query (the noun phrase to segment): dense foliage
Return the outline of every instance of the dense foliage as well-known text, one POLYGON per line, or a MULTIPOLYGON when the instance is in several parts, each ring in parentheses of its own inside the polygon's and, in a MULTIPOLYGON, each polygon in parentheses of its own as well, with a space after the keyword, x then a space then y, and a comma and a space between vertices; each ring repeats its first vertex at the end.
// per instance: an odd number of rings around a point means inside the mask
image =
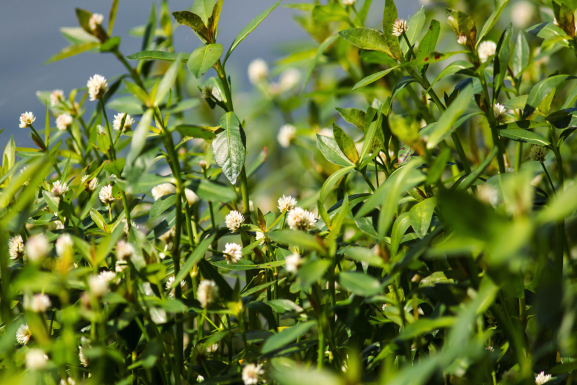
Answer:
POLYGON ((272 4, 240 32, 227 51, 217 35, 223 0, 196 0, 190 9, 171 13, 166 0, 152 10, 147 24, 131 32, 142 39, 142 51, 126 57, 120 50, 120 38, 112 34, 119 0, 113 0, 109 18, 77 8, 79 27, 61 29, 70 44, 48 62, 87 52, 111 54, 126 66, 126 73, 114 78, 88 74, 86 88, 37 93, 46 110, 45 123, 28 111, 20 117, 20 128, 30 132, 36 148, 16 147, 13 137, 5 145, 0 178, 0 272, 1 276, 0 381, 4 384, 247 384, 513 384, 572 383, 577 364, 576 214, 577 90, 574 86, 577 46, 574 12, 577 2, 449 2, 447 10, 430 2, 407 20, 399 18, 393 0, 385 0, 382 24, 375 29, 364 27, 372 0, 329 0, 327 4, 285 4, 299 11, 295 21, 309 33, 313 41, 292 46, 270 73, 266 62, 255 59, 247 69, 254 91, 244 94, 225 70, 229 57, 251 41, 249 35, 280 3, 272 4), (192 53, 174 52, 173 32, 178 25, 201 39, 192 53))

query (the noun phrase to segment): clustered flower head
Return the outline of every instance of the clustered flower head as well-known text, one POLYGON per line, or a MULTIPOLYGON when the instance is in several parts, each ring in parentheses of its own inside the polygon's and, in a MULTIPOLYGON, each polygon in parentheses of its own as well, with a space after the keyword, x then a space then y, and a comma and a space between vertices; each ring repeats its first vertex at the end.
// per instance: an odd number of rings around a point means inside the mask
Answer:
POLYGON ((95 76, 90 77, 87 83, 90 101, 94 101, 102 98, 107 91, 108 85, 106 78, 98 74, 93 75, 95 76))
POLYGON ((108 283, 110 283, 116 280, 116 273, 112 271, 103 271, 99 273, 98 277, 102 280, 108 283))
POLYGON ((297 203, 296 199, 291 196, 287 196, 283 195, 278 201, 278 207, 281 212, 289 211, 295 208, 297 203))
POLYGON ((545 158, 547 154, 548 150, 546 147, 539 145, 534 144, 531 146, 530 153, 530 159, 534 161, 538 161, 542 163, 545 161, 545 158))
POLYGON ((72 237, 68 234, 62 234, 57 240, 55 246, 56 252, 59 257, 71 256, 73 252, 74 243, 73 242, 72 237))
POLYGON ((535 381, 536 385, 540 385, 544 384, 550 380, 552 376, 550 374, 546 374, 542 371, 536 376, 535 381))
POLYGON ((278 87, 278 91, 283 92, 290 90, 298 84, 301 78, 301 74, 299 70, 295 68, 289 68, 282 73, 279 79, 278 87))
POLYGON ((205 308, 211 303, 215 300, 218 295, 218 288, 215 282, 211 280, 204 280, 199 283, 197 294, 197 298, 203 308, 205 308))
POLYGON ((41 349, 35 348, 31 348, 26 352, 25 361, 26 367, 30 370, 41 370, 45 368, 47 364, 48 358, 41 349))
POLYGON ((31 126, 32 124, 36 119, 33 113, 31 112, 26 112, 22 114, 21 113, 19 127, 22 128, 26 128, 31 126))
POLYGON ((64 113, 64 114, 59 115, 56 120, 56 125, 58 130, 63 131, 67 130, 70 125, 72 124, 73 120, 72 116, 68 113, 64 113))
POLYGON ((107 293, 109 284, 107 280, 103 279, 103 277, 99 275, 91 275, 88 279, 88 287, 91 294, 97 297, 100 297, 107 293))
POLYGON ((61 220, 56 220, 49 223, 48 228, 50 231, 63 230, 65 227, 61 220))
POLYGON ((102 188, 99 193, 99 198, 103 204, 108 205, 113 203, 116 199, 113 195, 113 186, 111 185, 107 185, 103 187, 102 188))
POLYGON ((285 260, 285 269, 290 273, 296 273, 299 267, 302 263, 302 259, 299 254, 294 253, 284 258, 286 259, 285 260))
POLYGON ((291 143, 295 140, 296 136, 296 129, 293 125, 287 124, 281 127, 279 132, 277 136, 277 139, 280 145, 285 148, 289 147, 291 143))
POLYGON ((248 69, 248 73, 249 79, 252 84, 257 84, 265 80, 268 76, 268 65, 264 60, 260 59, 254 59, 249 65, 248 69))
POLYGON ((36 294, 32 296, 25 294, 23 304, 24 309, 37 313, 42 313, 49 309, 52 305, 50 299, 47 295, 43 294, 36 294))
POLYGON ((498 124, 502 124, 506 123, 507 119, 507 109, 505 106, 498 103, 495 103, 494 108, 494 113, 496 121, 498 124))
MULTIPOLYGON (((175 296, 175 288, 172 288, 173 283, 174 285, 175 277, 173 276, 171 276, 166 283, 166 290, 169 291, 169 297, 174 298, 175 296)), ((180 286, 183 287, 185 286, 185 281, 183 280, 180 281, 180 286)))
POLYGON ((247 365, 243 368, 242 375, 242 379, 245 385, 256 385, 259 381, 259 377, 265 373, 262 369, 262 365, 256 365, 251 363, 247 365))
POLYGON ((315 215, 311 212, 299 207, 296 207, 288 212, 287 217, 287 223, 292 230, 300 230, 307 231, 314 226, 317 220, 315 215))
POLYGON ((256 231, 256 233, 255 240, 259 241, 260 239, 260 245, 264 245, 266 238, 264 232, 260 231, 256 231))
MULTIPOLYGON (((98 186, 98 182, 99 182, 97 178, 93 178, 87 183, 85 188, 89 191, 91 192, 95 191, 98 186)), ((89 177, 89 175, 82 176, 81 183, 84 183, 89 177)))
POLYGON ((457 40, 460 45, 466 45, 468 43, 468 39, 467 36, 463 35, 459 35, 457 40))
POLYGON ((29 341, 31 337, 30 327, 26 324, 21 324, 17 330, 16 334, 16 338, 17 342, 21 345, 26 345, 29 341))
POLYGON ((131 257, 135 254, 135 250, 134 246, 130 243, 123 240, 119 240, 117 244, 117 250, 116 255, 118 260, 122 261, 126 261, 127 259, 131 257))
POLYGON ((17 259, 24 256, 25 252, 24 244, 22 236, 18 235, 17 235, 9 239, 9 254, 11 259, 17 259))
POLYGON ((52 194, 57 197, 60 197, 64 195, 69 191, 69 187, 66 182, 62 182, 58 179, 55 183, 54 181, 51 191, 52 194))
POLYGON ((404 32, 408 31, 408 24, 406 20, 398 18, 393 25, 392 32, 393 35, 398 37, 402 35, 404 32))
POLYGON ((188 205, 191 206, 199 200, 199 198, 197 194, 193 191, 187 188, 185 190, 185 194, 188 205))
POLYGON ((122 127, 122 131, 129 131, 134 123, 135 122, 133 118, 129 115, 125 113, 119 113, 115 115, 113 123, 113 129, 117 131, 121 130, 122 121, 124 118, 124 124, 122 127))
POLYGON ((343 4, 346 6, 352 6, 355 2, 357 0, 343 0, 343 4))
POLYGON ((226 225, 231 232, 234 232, 238 230, 241 226, 244 221, 244 217, 240 212, 236 210, 233 210, 229 212, 225 218, 225 221, 226 225))
POLYGON ((93 14, 92 14, 89 20, 89 29, 92 31, 96 31, 97 27, 101 25, 104 19, 104 18, 102 14, 95 13, 93 14))
POLYGON ((226 243, 224 252, 224 256, 227 262, 227 264, 234 264, 238 262, 242 259, 242 246, 236 243, 226 243))
POLYGON ((50 97, 51 105, 52 107, 57 106, 60 102, 64 100, 64 95, 63 90, 58 89, 51 91, 50 97))
POLYGON ((89 366, 89 361, 87 357, 85 356, 84 352, 84 348, 81 346, 79 346, 78 349, 79 359, 82 366, 87 367, 89 366))
POLYGON ((206 347, 207 354, 208 353, 213 353, 217 351, 218 347, 218 343, 216 343, 206 347))
POLYGON ((173 227, 163 234, 159 236, 159 239, 167 244, 171 242, 174 238, 176 235, 176 229, 174 225, 173 227))
POLYGON ((488 40, 489 41, 484 41, 479 45, 478 50, 479 60, 480 58, 481 62, 485 62, 489 57, 493 56, 496 52, 496 43, 488 40))
POLYGON ((176 188, 173 184, 167 183, 163 183, 156 186, 151 190, 152 194, 153 197, 155 201, 164 196, 177 193, 176 192, 176 188))
POLYGON ((38 263, 42 261, 48 254, 50 250, 50 245, 47 238, 42 234, 41 234, 30 237, 26 243, 26 254, 30 262, 34 263, 38 263))

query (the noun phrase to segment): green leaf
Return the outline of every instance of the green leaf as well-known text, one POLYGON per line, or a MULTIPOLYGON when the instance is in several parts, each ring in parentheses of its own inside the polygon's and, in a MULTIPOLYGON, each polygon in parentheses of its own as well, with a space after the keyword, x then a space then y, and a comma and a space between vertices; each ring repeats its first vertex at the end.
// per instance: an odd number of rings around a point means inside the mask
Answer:
POLYGON ((569 217, 577 208, 577 199, 574 198, 577 196, 577 184, 573 183, 557 194, 539 213, 537 217, 540 223, 556 222, 558 223, 569 217))
POLYGON ((178 11, 172 13, 178 23, 182 25, 185 25, 191 28, 203 42, 203 43, 207 43, 209 36, 208 30, 201 17, 189 11, 178 11))
POLYGON ((120 0, 113 0, 109 14, 108 31, 109 36, 112 36, 113 28, 115 23, 117 11, 119 3, 120 0))
POLYGON ((213 144, 213 151, 216 163, 221 167, 225 175, 233 185, 236 184, 238 178, 244 167, 246 151, 241 131, 241 124, 237 116, 233 112, 229 112, 221 117, 219 124, 225 130, 217 134, 213 144))
POLYGON ((302 89, 303 90, 305 89, 316 66, 320 58, 323 54, 327 47, 331 45, 340 35, 334 34, 326 38, 317 50, 315 56, 312 61, 308 70, 302 89))
MULTIPOLYGON (((384 34, 379 31, 367 28, 354 28, 341 31, 338 33, 342 38, 360 49, 378 51, 383 52, 392 57, 393 57, 384 34)), ((397 47, 398 45, 398 39, 397 41, 397 47)))
MULTIPOLYGON (((436 20, 431 20, 430 25, 425 35, 419 44, 415 59, 421 59, 427 56, 434 51, 437 43, 440 31, 440 23, 436 20)), ((419 70, 423 75, 426 70, 429 64, 424 64, 419 66, 419 70)))
POLYGON ((223 46, 220 44, 210 44, 208 45, 202 46, 194 50, 190 56, 188 61, 187 66, 191 74, 197 78, 197 79, 204 75, 220 58, 222 54, 223 50, 223 46))
POLYGON ((529 63, 529 52, 530 50, 529 45, 522 31, 520 31, 517 36, 516 42, 511 60, 511 68, 513 73, 515 77, 521 75, 529 63))
POLYGON ((491 30, 496 23, 506 6, 509 2, 509 0, 495 0, 495 9, 486 21, 478 37, 476 45, 477 47, 487 33, 491 30))
POLYGON ((360 156, 361 161, 365 158, 369 152, 375 151, 376 142, 379 137, 378 133, 382 131, 382 117, 383 119, 382 110, 385 104, 381 104, 381 105, 377 113, 378 117, 376 121, 372 122, 367 129, 365 133, 365 137, 363 145, 360 156))
POLYGON ((356 224, 360 230, 366 234, 371 236, 378 240, 380 238, 374 227, 372 219, 372 217, 363 217, 359 218, 354 218, 356 224))
POLYGON ((375 278, 369 275, 359 272, 345 271, 338 274, 339 283, 344 289, 356 295, 367 297, 379 294, 382 290, 381 283, 375 278))
POLYGON ((531 88, 523 113, 523 119, 527 119, 531 115, 546 96, 555 88, 561 85, 568 80, 574 79, 577 77, 566 75, 554 75, 556 76, 551 76, 539 82, 531 88))
POLYGON ((353 90, 359 89, 380 79, 395 69, 402 67, 400 66, 395 66, 368 76, 364 78, 360 81, 356 83, 352 89, 353 90))
POLYGON ((344 255, 354 260, 361 262, 365 262, 372 266, 383 268, 386 264, 381 257, 377 255, 370 249, 362 247, 357 247, 349 246, 343 250, 344 255))
POLYGON ((173 53, 161 51, 143 51, 126 56, 126 59, 131 60, 157 60, 172 61, 176 60, 179 55, 182 55, 182 61, 185 62, 189 60, 190 54, 186 53, 173 53))
POLYGON ((466 60, 457 60, 457 61, 450 63, 447 67, 446 66, 432 83, 431 86, 435 84, 443 78, 457 73, 462 70, 472 68, 473 64, 466 60))
POLYGON ((354 125, 362 131, 364 132, 365 128, 365 112, 361 110, 353 108, 337 108, 336 109, 344 120, 349 123, 354 125))
POLYGON ((173 288, 183 280, 190 272, 197 263, 203 258, 214 239, 217 234, 212 234, 200 242, 200 243, 194 250, 192 254, 187 257, 173 283, 173 288))
POLYGON ((346 9, 339 3, 330 3, 326 5, 315 5, 312 11, 312 16, 313 20, 317 22, 324 23, 336 21, 344 21, 346 22, 350 20, 349 15, 346 9))
MULTIPOLYGON (((425 15, 424 6, 421 6, 417 12, 408 20, 408 30, 405 32, 410 43, 414 45, 417 39, 420 35, 426 19, 425 15)), ((404 39, 401 39, 401 43, 400 43, 402 51, 405 55, 409 51, 409 47, 404 39)))
POLYGON ((332 371, 326 370, 318 370, 310 368, 309 366, 292 364, 291 366, 281 365, 275 366, 273 370, 271 370, 273 378, 281 385, 346 385, 346 377, 341 375, 336 374, 332 371))
POLYGON ((512 34, 512 24, 509 24, 501 36, 497 45, 495 61, 494 62, 494 87, 493 87, 496 91, 493 98, 497 100, 499 93, 501 87, 508 72, 509 61, 510 57, 510 42, 512 34))
POLYGON ((503 130, 500 130, 500 135, 518 142, 535 144, 548 147, 551 147, 551 143, 546 139, 540 135, 528 130, 520 129, 507 129, 503 130))
POLYGON ((208 25, 209 18, 212 16, 212 12, 216 1, 214 0, 195 0, 191 8, 191 12, 199 16, 205 25, 208 25))
POLYGON ((271 232, 266 235, 274 241, 280 243, 280 244, 293 245, 309 250, 315 250, 320 252, 324 252, 323 247, 317 240, 314 236, 309 234, 302 231, 290 230, 281 230, 279 231, 271 232))
POLYGON ((157 89, 155 98, 154 105, 157 106, 161 103, 168 94, 171 88, 174 84, 177 77, 183 54, 179 54, 176 60, 171 65, 160 82, 157 89))
POLYGON ((407 325, 397 338, 401 340, 410 340, 423 334, 427 333, 443 328, 449 328, 455 323, 456 317, 440 317, 434 319, 422 318, 411 324, 407 325))
POLYGON ((126 161, 126 165, 131 165, 134 161, 140 154, 144 148, 146 143, 147 136, 149 132, 150 126, 153 116, 153 110, 149 108, 145 113, 140 120, 136 129, 133 134, 131 142, 131 147, 127 156, 126 161))
POLYGON ((100 229, 106 233, 107 232, 106 227, 106 222, 102 215, 96 210, 91 208, 90 212, 90 216, 94 222, 100 229))
POLYGON ((189 136, 195 138, 201 138, 209 140, 212 140, 216 138, 216 135, 211 127, 200 126, 187 124, 183 125, 179 125, 174 129, 184 136, 189 136))
POLYGON ((144 34, 142 42, 141 51, 147 50, 150 46, 154 39, 156 28, 157 21, 156 14, 156 4, 153 2, 152 6, 148 21, 146 25, 144 34))
POLYGON ((354 163, 356 164, 359 159, 359 156, 353 139, 348 136, 342 129, 335 124, 333 124, 333 132, 335 140, 337 144, 345 156, 354 163))
POLYGON ((177 195, 170 195, 168 196, 164 196, 156 200, 150 209, 149 216, 149 221, 154 221, 159 218, 162 213, 168 209, 176 204, 177 195))
POLYGON ((199 184, 195 192, 200 198, 208 201, 219 202, 224 203, 233 201, 237 199, 237 195, 235 191, 229 187, 225 186, 206 180, 207 179, 202 179, 199 184))
POLYGON ((447 15, 449 24, 455 32, 457 36, 464 36, 468 37, 468 40, 473 43, 477 42, 477 33, 475 23, 473 19, 470 16, 463 12, 451 9, 447 9, 447 15))
POLYGON ((386 44, 390 51, 389 55, 395 59, 401 60, 403 56, 402 55, 399 43, 399 38, 392 34, 393 30, 393 26, 398 17, 396 6, 393 0, 385 0, 385 4, 382 23, 384 36, 386 44))
POLYGON ((301 336, 308 332, 312 327, 316 325, 316 321, 307 321, 285 329, 277 334, 272 336, 267 339, 262 348, 261 353, 266 353, 280 348, 294 341, 301 336))
POLYGON ((343 154, 335 140, 335 139, 323 136, 317 134, 317 145, 319 149, 324 156, 329 162, 345 167, 354 166, 354 164, 343 154))
POLYGON ((411 225, 416 234, 422 239, 426 235, 430 225, 436 204, 436 198, 430 198, 426 199, 412 207, 409 213, 409 217, 411 225))
POLYGON ((333 186, 343 177, 350 172, 354 170, 355 166, 350 166, 338 170, 329 176, 325 181, 321 189, 320 193, 319 202, 324 203, 333 186))
POLYGON ((322 260, 316 259, 308 262, 299 269, 297 274, 300 280, 301 288, 303 290, 308 290, 312 284, 319 281, 323 276, 331 264, 329 260, 324 259, 322 260))
POLYGON ((87 42, 89 43, 84 43, 70 46, 63 49, 59 52, 47 60, 44 64, 48 64, 54 62, 67 58, 74 56, 94 48, 99 46, 101 44, 98 42, 87 42))
POLYGON ((390 253, 393 258, 395 257, 397 253, 403 237, 408 228, 411 226, 411 221, 409 215, 409 211, 404 213, 400 214, 394 223, 391 232, 391 236, 390 253))
POLYGON ((452 187, 452 189, 456 189, 460 191, 464 191, 468 189, 474 182, 482 173, 492 160, 498 153, 498 148, 494 147, 492 151, 486 159, 474 170, 459 184, 455 183, 452 187))

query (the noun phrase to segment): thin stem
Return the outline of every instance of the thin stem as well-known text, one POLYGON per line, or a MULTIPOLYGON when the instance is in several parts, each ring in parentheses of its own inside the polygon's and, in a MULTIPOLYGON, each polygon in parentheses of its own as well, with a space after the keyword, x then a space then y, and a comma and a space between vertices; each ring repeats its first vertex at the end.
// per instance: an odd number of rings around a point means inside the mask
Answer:
POLYGON ((540 162, 541 165, 545 173, 551 187, 554 194, 556 193, 556 190, 554 186, 550 176, 543 162, 540 162))
POLYGON ((516 147, 515 167, 515 171, 518 172, 520 171, 522 160, 523 143, 521 142, 517 142, 516 147))
POLYGON ((103 99, 101 97, 99 100, 103 113, 105 120, 106 129, 110 144, 109 153, 109 159, 112 161, 116 160, 116 155, 114 146, 114 142, 112 134, 107 116, 103 99))
POLYGON ((375 189, 373 185, 368 177, 366 173, 366 169, 363 169, 361 172, 362 175, 365 181, 368 185, 372 191, 373 193, 375 190, 375 189))
POLYGON ((114 54, 121 62, 127 69, 130 73, 131 76, 134 80, 140 87, 144 89, 145 88, 143 83, 140 77, 136 71, 127 61, 124 57, 119 51, 117 47, 113 52, 114 54))

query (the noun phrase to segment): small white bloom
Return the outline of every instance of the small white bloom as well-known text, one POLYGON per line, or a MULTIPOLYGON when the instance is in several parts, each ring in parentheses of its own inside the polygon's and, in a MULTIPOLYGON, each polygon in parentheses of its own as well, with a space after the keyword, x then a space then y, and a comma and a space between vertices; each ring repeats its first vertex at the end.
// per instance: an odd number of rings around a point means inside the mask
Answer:
POLYGON ((202 307, 205 308, 211 303, 215 300, 218 295, 218 288, 215 282, 211 280, 204 280, 199 283, 197 293, 197 299, 201 304, 202 307))
POLYGON ((57 240, 55 246, 56 252, 59 257, 72 256, 74 244, 72 239, 70 235, 68 234, 62 234, 57 240))
POLYGON ((92 178, 86 186, 87 189, 91 192, 95 191, 98 186, 99 181, 98 180, 97 178, 92 178))
POLYGON ((165 243, 167 244, 169 243, 173 240, 176 235, 176 230, 174 225, 173 227, 163 234, 159 236, 159 239, 165 243))
POLYGON ((289 68, 282 73, 280 77, 278 86, 281 92, 285 92, 291 89, 296 86, 299 82, 301 77, 300 71, 294 68, 289 68))
POLYGON ((97 297, 101 297, 102 296, 108 292, 108 282, 101 277, 97 275, 91 275, 88 279, 88 286, 90 291, 93 295, 97 297))
POLYGON ((177 193, 176 192, 176 187, 173 185, 169 183, 163 183, 156 186, 151 190, 152 194, 153 197, 155 201, 164 196, 177 193))
POLYGON ((107 90, 108 84, 106 78, 101 75, 96 74, 90 78, 87 83, 90 101, 94 101, 99 99, 103 97, 107 90))
POLYGON ((244 221, 244 217, 239 211, 233 210, 229 212, 225 218, 225 221, 226 225, 231 232, 234 232, 238 230, 241 226, 244 221))
POLYGON ((41 294, 36 294, 32 296, 25 294, 23 304, 24 309, 37 313, 42 313, 49 309, 52 305, 50 299, 47 295, 41 294))
POLYGON ((111 271, 103 271, 99 273, 98 277, 102 280, 108 283, 113 282, 116 278, 116 273, 111 271))
POLYGON ((357 0, 343 0, 343 4, 346 6, 352 6, 355 2, 357 0))
POLYGON ((498 124, 502 124, 506 123, 507 119, 507 109, 505 106, 498 103, 495 103, 494 108, 494 113, 496 121, 498 124))
POLYGON ((551 379, 551 375, 549 374, 546 375, 543 371, 536 376, 535 381, 536 385, 541 385, 547 382, 551 379))
POLYGON ((187 200, 189 206, 191 206, 199 200, 199 198, 197 194, 193 191, 189 189, 186 188, 185 191, 186 200, 187 200))
POLYGON ((117 260, 116 263, 115 267, 115 271, 118 273, 122 273, 128 266, 128 265, 125 261, 117 260))
POLYGON ((197 378, 197 382, 204 382, 205 379, 204 378, 202 375, 198 375, 197 378))
POLYGON ((277 136, 277 139, 280 145, 285 148, 289 147, 296 137, 296 128, 290 124, 286 124, 281 127, 279 132, 277 136))
POLYGON ((31 333, 28 325, 26 324, 21 324, 17 330, 16 334, 16 338, 17 342, 21 345, 26 345, 29 341, 31 337, 31 333))
POLYGON ((91 31, 95 31, 99 25, 100 26, 102 23, 104 18, 102 14, 95 13, 93 14, 92 14, 89 20, 89 27, 91 31))
POLYGON ((50 250, 50 245, 47 238, 42 234, 30 237, 26 243, 26 254, 30 262, 37 263, 41 262, 47 255, 50 250))
POLYGON ((119 113, 115 115, 113 123, 113 129, 117 131, 121 129, 122 119, 123 121, 125 114, 126 116, 125 121, 123 127, 122 126, 122 131, 129 131, 132 127, 132 126, 135 122, 133 118, 129 115, 125 113, 119 113))
POLYGON ((234 264, 238 262, 242 259, 242 246, 236 243, 226 243, 224 252, 224 256, 227 262, 227 264, 234 264))
POLYGON ((26 112, 20 115, 20 122, 19 127, 22 128, 26 128, 32 125, 36 118, 32 112, 26 112))
POLYGON ((64 100, 64 94, 62 90, 58 89, 54 90, 53 90, 50 95, 51 105, 53 107, 57 105, 62 101, 64 100))
POLYGON ((328 128, 321 128, 323 129, 319 130, 318 134, 322 136, 331 137, 329 138, 334 138, 334 133, 332 129, 328 128))
POLYGON ((48 230, 52 231, 59 230, 63 230, 65 227, 62 221, 58 220, 57 220, 50 222, 48 226, 48 230))
POLYGON ((9 254, 11 259, 16 259, 24 256, 25 252, 24 244, 23 239, 20 235, 17 235, 9 239, 9 254))
POLYGON ((200 160, 199 162, 199 166, 200 166, 202 170, 206 170, 207 168, 207 162, 204 160, 200 160))
MULTIPOLYGON (((124 224, 124 234, 128 236, 129 235, 129 231, 130 229, 126 220, 126 218, 123 218, 122 221, 124 224)), ((131 221, 131 227, 136 230, 140 229, 139 228, 139 226, 133 221, 131 221)))
POLYGON ((256 385, 259 381, 259 377, 265 373, 262 369, 261 365, 249 364, 243 368, 242 375, 242 379, 245 385, 256 385))
POLYGON ((35 348, 31 348, 26 352, 25 361, 26 367, 30 370, 41 370, 45 368, 47 363, 48 358, 41 349, 35 348))
POLYGON ((287 217, 287 222, 291 230, 300 230, 307 231, 314 226, 317 220, 313 213, 303 209, 299 207, 296 207, 288 212, 287 217))
POLYGON ((466 45, 468 41, 468 40, 467 36, 463 35, 459 35, 458 38, 458 43, 461 45, 466 45))
POLYGON ((531 146, 530 153, 530 159, 534 161, 544 162, 545 158, 547 154, 548 150, 546 147, 539 145, 534 144, 531 146))
POLYGON ((397 19, 394 24, 392 29, 392 33, 393 35, 398 37, 402 35, 402 33, 408 31, 408 24, 406 20, 402 19, 397 19))
POLYGON ((59 180, 53 183, 53 184, 51 192, 54 196, 59 197, 60 197, 64 195, 69 191, 69 187, 66 182, 62 182, 59 180))
POLYGON ((285 269, 290 273, 296 273, 299 267, 303 262, 301 257, 297 254, 292 254, 286 257, 285 258, 286 263, 285 265, 285 269))
POLYGON ((264 80, 268 77, 268 65, 264 60, 260 59, 254 59, 249 65, 248 69, 248 73, 249 79, 252 84, 257 84, 264 80))
POLYGON ((56 120, 56 125, 58 129, 58 130, 63 131, 67 130, 70 125, 72 124, 73 120, 72 116, 68 113, 64 113, 64 114, 59 115, 56 120))
POLYGON ((513 25, 519 28, 524 28, 529 25, 533 17, 534 10, 534 6, 530 2, 526 1, 518 1, 513 5, 511 14, 512 18, 513 25))
POLYGON ((281 212, 288 211, 289 211, 296 207, 297 202, 296 199, 291 196, 287 196, 283 195, 278 201, 278 207, 281 212))
POLYGON ((111 185, 107 185, 103 187, 102 187, 99 193, 99 198, 103 204, 107 205, 112 204, 115 200, 116 199, 113 195, 112 190, 113 192, 113 186, 111 185))
POLYGON ((60 385, 76 385, 76 382, 73 378, 69 377, 66 380, 62 379, 60 381, 60 385))
POLYGON ((260 231, 256 231, 256 235, 255 240, 259 240, 262 241, 258 244, 263 245, 264 245, 266 237, 264 233, 265 232, 260 231))
POLYGON ((214 344, 209 346, 208 345, 206 349, 207 353, 213 353, 217 351, 218 347, 218 343, 216 343, 214 344))
POLYGON ((82 365, 82 366, 87 367, 89 366, 89 362, 88 358, 84 355, 83 349, 85 349, 81 346, 79 346, 78 349, 79 359, 82 365))
MULTIPOLYGON (((165 287, 166 285, 166 289, 169 293, 169 297, 174 298, 175 296, 175 288, 172 288, 172 286, 175 280, 175 278, 176 277, 172 276, 167 280, 165 287)), ((185 280, 181 280, 180 282, 180 286, 183 287, 185 286, 185 280)))
POLYGON ((117 244, 117 249, 116 256, 117 254, 117 259, 121 261, 125 261, 129 258, 133 256, 135 253, 135 249, 132 244, 127 242, 123 240, 119 240, 117 244))
POLYGON ((482 62, 484 62, 490 57, 496 53, 496 43, 488 40, 489 41, 484 41, 479 45, 478 50, 478 54, 481 61, 482 62))

